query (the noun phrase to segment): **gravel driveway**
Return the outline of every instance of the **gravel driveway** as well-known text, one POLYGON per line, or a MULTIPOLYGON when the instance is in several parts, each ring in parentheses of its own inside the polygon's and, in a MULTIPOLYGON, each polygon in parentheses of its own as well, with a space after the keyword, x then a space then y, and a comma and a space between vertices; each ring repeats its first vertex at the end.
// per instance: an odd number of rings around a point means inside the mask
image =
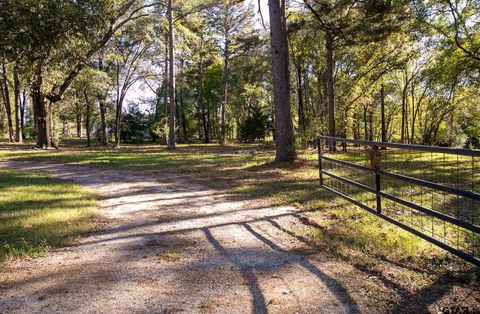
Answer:
POLYGON ((99 218, 105 230, 83 238, 71 246, 53 250, 47 256, 33 259, 20 259, 0 270, 0 313, 100 313, 267 313, 333 313, 382 312, 386 310, 366 293, 364 287, 372 277, 347 264, 318 254, 305 255, 306 241, 298 232, 302 227, 302 212, 292 207, 269 207, 256 200, 247 200, 224 191, 210 189, 184 177, 147 174, 132 171, 109 169, 98 169, 82 166, 9 161, 0 161, 0 168, 37 171, 56 177, 73 181, 97 193, 101 207, 99 218))

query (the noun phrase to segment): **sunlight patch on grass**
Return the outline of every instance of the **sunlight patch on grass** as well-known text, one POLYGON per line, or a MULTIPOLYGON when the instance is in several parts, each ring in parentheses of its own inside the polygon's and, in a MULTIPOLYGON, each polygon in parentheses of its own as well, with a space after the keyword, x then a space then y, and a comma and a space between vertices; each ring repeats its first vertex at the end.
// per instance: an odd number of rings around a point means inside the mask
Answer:
POLYGON ((97 201, 93 194, 86 191, 76 184, 38 174, 6 170, 0 170, 0 261, 14 257, 26 255, 33 256, 44 254, 49 248, 65 245, 86 232, 93 230, 93 219, 97 201))

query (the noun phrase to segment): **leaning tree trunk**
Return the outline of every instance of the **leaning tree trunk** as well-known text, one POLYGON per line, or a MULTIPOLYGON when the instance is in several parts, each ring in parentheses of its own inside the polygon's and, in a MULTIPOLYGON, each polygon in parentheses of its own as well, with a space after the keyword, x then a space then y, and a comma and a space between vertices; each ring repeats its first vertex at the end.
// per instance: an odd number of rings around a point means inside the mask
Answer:
POLYGON ((14 68, 14 96, 15 118, 15 125, 16 127, 15 140, 20 143, 23 142, 22 134, 23 128, 22 130, 21 116, 21 112, 20 91, 20 84, 16 65, 14 68))
MULTIPOLYGON (((328 132, 329 136, 334 137, 336 136, 335 123, 335 113, 334 80, 333 74, 334 70, 333 47, 333 35, 331 30, 326 30, 326 52, 327 56, 326 60, 327 64, 326 69, 327 98, 328 106, 327 104, 328 112, 328 132)), ((334 152, 336 149, 336 144, 337 143, 333 142, 330 149, 334 152)))
POLYGON ((270 19, 271 41, 272 65, 275 117, 275 126, 276 158, 276 162, 291 161, 296 158, 295 149, 295 140, 293 130, 293 125, 291 112, 290 95, 288 44, 285 14, 285 0, 268 0, 270 19))
POLYGON ((6 63, 2 62, 3 80, 2 94, 6 111, 7 119, 9 134, 9 138, 10 142, 14 142, 15 141, 14 136, 13 124, 12 119, 12 115, 10 98, 8 85, 6 69, 5 64, 6 63))
POLYGON ((168 148, 172 149, 176 148, 175 137, 176 122, 175 119, 176 115, 175 84, 174 59, 174 30, 173 7, 173 0, 168 0, 168 13, 169 35, 169 39, 168 43, 169 49, 169 69, 170 97, 169 127, 168 144, 168 148))

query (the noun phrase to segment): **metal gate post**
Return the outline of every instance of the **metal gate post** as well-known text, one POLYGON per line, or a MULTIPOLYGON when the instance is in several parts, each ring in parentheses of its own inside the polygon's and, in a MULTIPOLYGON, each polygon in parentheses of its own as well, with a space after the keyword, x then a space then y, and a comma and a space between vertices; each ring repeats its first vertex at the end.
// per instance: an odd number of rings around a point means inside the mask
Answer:
POLYGON ((381 189, 381 181, 379 172, 380 170, 380 159, 381 161, 380 153, 377 146, 375 145, 373 146, 372 146, 374 158, 375 159, 374 163, 373 168, 375 175, 375 180, 376 200, 376 209, 379 214, 381 213, 382 209, 382 205, 380 193, 381 189))

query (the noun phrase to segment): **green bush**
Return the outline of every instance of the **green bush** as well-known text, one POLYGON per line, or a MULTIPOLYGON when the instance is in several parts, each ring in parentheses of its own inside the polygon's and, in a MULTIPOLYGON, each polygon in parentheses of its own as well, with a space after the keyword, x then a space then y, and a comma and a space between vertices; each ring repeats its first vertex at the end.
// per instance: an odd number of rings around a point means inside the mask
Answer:
POLYGON ((270 134, 272 130, 272 122, 270 117, 268 114, 264 114, 260 108, 254 108, 251 115, 245 119, 245 121, 239 125, 239 140, 246 142, 253 142, 257 140, 263 140, 266 136, 270 134))

